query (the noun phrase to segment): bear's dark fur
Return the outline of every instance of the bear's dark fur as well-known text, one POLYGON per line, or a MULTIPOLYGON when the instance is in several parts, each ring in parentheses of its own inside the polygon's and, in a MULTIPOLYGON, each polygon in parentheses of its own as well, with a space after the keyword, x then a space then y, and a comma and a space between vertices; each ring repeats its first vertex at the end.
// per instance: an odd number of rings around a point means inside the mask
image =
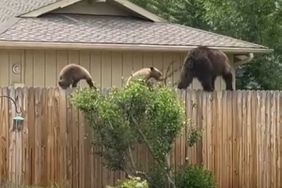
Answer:
POLYGON ((92 78, 89 72, 83 67, 79 65, 75 64, 69 64, 62 68, 61 72, 59 74, 59 79, 58 84, 62 89, 66 89, 72 85, 73 88, 77 87, 78 82, 83 79, 88 83, 89 87, 96 89, 92 80, 92 78))
POLYGON ((227 55, 221 51, 202 46, 200 46, 190 51, 190 52, 186 57, 184 64, 182 67, 180 79, 178 86, 179 89, 186 89, 191 83, 194 77, 198 79, 201 83, 204 90, 207 91, 214 91, 215 80, 217 76, 222 76, 226 84, 226 90, 233 90, 232 81, 233 81, 233 77, 227 55))

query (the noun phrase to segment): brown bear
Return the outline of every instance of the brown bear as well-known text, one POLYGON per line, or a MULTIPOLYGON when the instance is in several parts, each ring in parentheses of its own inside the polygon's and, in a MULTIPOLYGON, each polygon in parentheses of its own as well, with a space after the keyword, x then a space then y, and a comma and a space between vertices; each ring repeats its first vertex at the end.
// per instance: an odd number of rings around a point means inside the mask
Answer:
POLYGON ((198 79, 201 83, 204 90, 207 91, 213 91, 215 87, 215 80, 217 76, 222 76, 226 84, 226 90, 233 90, 232 82, 233 80, 233 76, 231 70, 232 70, 227 56, 226 54, 219 50, 211 49, 204 46, 200 46, 190 51, 190 53, 186 56, 184 64, 181 71, 180 80, 178 84, 178 89, 186 89, 191 83, 194 77, 198 79))
POLYGON ((72 89, 73 88, 77 87, 78 82, 83 79, 88 83, 89 87, 96 89, 92 80, 92 78, 88 70, 81 66, 76 64, 70 64, 65 66, 64 66, 59 74, 59 79, 58 84, 62 89, 66 89, 72 85, 72 89))
POLYGON ((137 71, 130 76, 127 81, 126 85, 128 85, 131 80, 140 78, 145 80, 147 82, 152 78, 156 80, 156 81, 160 81, 164 80, 162 78, 162 72, 155 67, 149 67, 147 68, 143 68, 137 71))

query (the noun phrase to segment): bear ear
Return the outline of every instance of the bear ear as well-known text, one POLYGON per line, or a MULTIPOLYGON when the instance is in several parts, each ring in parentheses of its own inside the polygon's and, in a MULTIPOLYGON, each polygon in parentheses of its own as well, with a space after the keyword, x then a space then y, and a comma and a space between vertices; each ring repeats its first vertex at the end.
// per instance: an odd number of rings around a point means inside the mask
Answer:
POLYGON ((150 70, 153 71, 155 70, 154 67, 150 67, 150 70))

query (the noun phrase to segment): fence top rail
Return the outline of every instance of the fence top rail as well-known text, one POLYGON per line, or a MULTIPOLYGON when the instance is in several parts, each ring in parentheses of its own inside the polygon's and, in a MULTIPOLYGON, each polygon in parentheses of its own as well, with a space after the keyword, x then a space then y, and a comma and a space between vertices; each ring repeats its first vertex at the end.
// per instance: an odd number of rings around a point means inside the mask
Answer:
MULTIPOLYGON (((176 88, 172 88, 174 91, 175 92, 179 94, 183 94, 187 93, 187 94, 191 93, 204 94, 223 94, 227 93, 232 94, 234 95, 244 93, 242 94, 248 93, 252 93, 252 94, 256 93, 258 94, 265 93, 269 93, 269 94, 273 93, 277 93, 281 94, 282 92, 282 90, 234 90, 236 91, 220 90, 211 92, 207 92, 199 89, 194 89, 180 90, 176 88)), ((36 87, 30 86, 18 87, 16 88, 12 86, 8 86, 6 87, 0 87, 0 91, 5 91, 3 90, 10 91, 27 91, 31 90, 54 91, 59 91, 63 93, 68 93, 73 92, 73 91, 82 89, 84 87, 79 87, 74 89, 72 88, 65 90, 63 90, 58 87, 36 87)), ((113 88, 97 88, 103 93, 107 93, 113 90, 113 88)))

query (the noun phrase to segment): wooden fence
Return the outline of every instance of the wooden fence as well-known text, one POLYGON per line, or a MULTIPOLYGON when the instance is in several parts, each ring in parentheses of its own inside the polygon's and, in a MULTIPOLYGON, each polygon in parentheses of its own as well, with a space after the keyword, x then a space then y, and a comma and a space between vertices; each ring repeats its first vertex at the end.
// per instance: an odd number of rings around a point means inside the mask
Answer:
MULTIPOLYGON (((194 163, 202 164, 214 172, 218 186, 222 188, 278 188, 282 187, 282 105, 282 91, 246 91, 226 92, 228 91, 210 93, 198 91, 189 91, 184 93, 179 93, 179 98, 185 102, 187 117, 192 119, 192 126, 203 128, 202 140, 195 146, 189 148, 186 143, 187 126, 175 142, 170 157, 174 168, 185 163, 186 156, 194 163)), ((23 111, 22 115, 24 118, 22 130, 18 131, 12 130, 15 113, 14 105, 5 98, 0 98, 0 182, 14 182, 22 184, 45 185, 55 182, 65 188, 99 188, 108 184, 112 184, 118 179, 124 177, 123 173, 109 171, 103 167, 100 158, 92 154, 91 146, 89 142, 87 128, 83 126, 83 116, 70 105, 64 93, 58 89, 34 88, 26 88, 14 90, 13 88, 1 88, 0 95, 7 95, 18 99, 17 102, 23 111)), ((135 150, 135 157, 145 165, 149 159, 148 153, 140 147, 135 150)))

